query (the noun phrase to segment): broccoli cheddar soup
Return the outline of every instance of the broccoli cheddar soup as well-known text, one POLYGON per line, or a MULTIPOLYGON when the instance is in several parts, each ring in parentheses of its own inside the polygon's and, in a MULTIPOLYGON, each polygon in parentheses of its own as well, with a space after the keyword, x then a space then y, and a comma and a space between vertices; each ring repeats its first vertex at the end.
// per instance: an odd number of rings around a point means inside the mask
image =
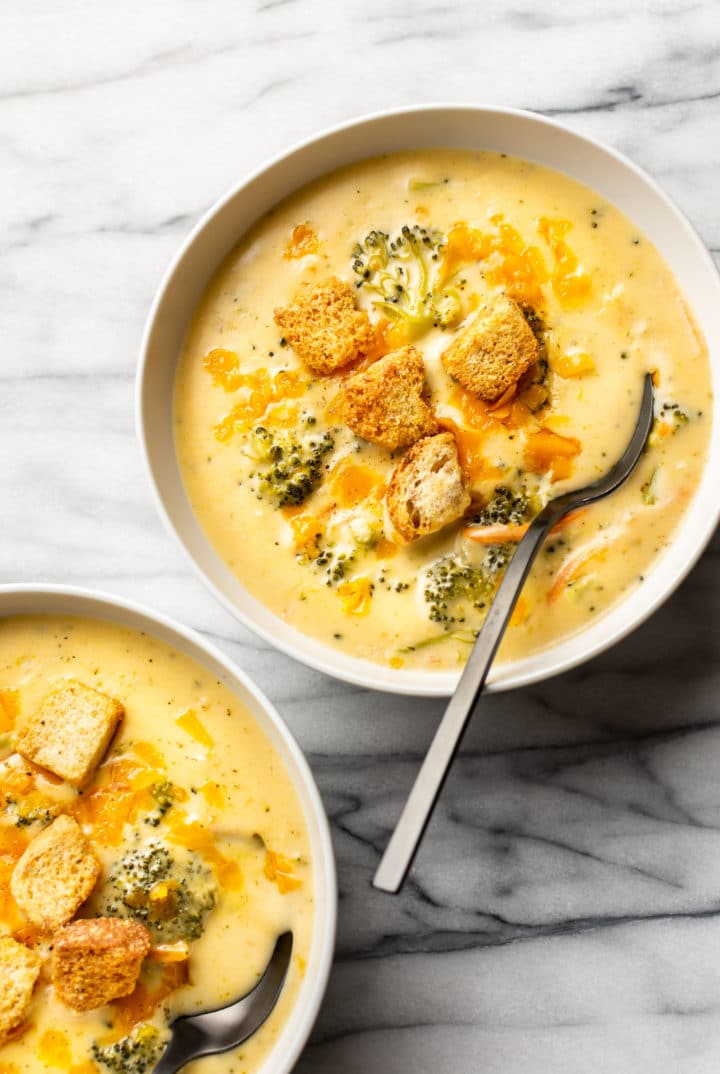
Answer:
POLYGON ((522 658, 585 627, 635 587, 666 547, 700 480, 710 436, 713 398, 707 350, 676 283, 660 254, 625 216, 593 191, 547 168, 495 153, 444 151, 403 152, 356 164, 315 181, 263 216, 221 266, 194 314, 176 375, 175 412, 176 451, 190 502, 212 545, 250 592, 292 626, 353 655, 399 668, 448 669, 465 659, 512 553, 531 520, 549 498, 598 478, 621 456, 637 418, 645 372, 653 373, 657 415, 647 452, 623 490, 558 525, 539 555, 501 649, 502 660, 522 658))
POLYGON ((154 638, 104 622, 67 617, 30 616, 0 621, 0 1071, 4 1074, 32 1074, 50 1069, 78 1074, 150 1074, 168 1040, 168 1023, 177 1015, 221 1006, 249 992, 265 968, 280 933, 292 929, 292 962, 279 1002, 262 1028, 238 1050, 187 1066, 198 1074, 251 1074, 263 1064, 298 997, 311 941, 314 913, 310 839, 291 780, 267 738, 233 693, 202 666, 154 638))

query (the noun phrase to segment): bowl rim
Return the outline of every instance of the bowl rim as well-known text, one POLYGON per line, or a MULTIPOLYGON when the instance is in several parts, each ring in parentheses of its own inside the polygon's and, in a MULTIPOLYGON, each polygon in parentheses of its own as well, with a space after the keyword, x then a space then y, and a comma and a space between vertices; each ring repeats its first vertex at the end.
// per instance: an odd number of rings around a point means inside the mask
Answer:
MULTIPOLYGON (((172 519, 152 465, 145 414, 145 391, 150 363, 150 347, 158 313, 189 250, 211 222, 253 182, 304 151, 309 150, 340 134, 381 121, 449 113, 460 114, 467 119, 514 117, 560 133, 625 170, 648 189, 676 223, 713 283, 720 303, 720 273, 695 226, 650 174, 620 151, 555 119, 529 109, 448 101, 379 110, 326 126, 271 156, 231 185, 201 216, 178 247, 158 285, 144 327, 137 370, 135 398, 136 428, 152 498, 165 527, 182 549, 203 584, 238 621, 269 644, 307 666, 338 680, 392 694, 427 697, 450 697, 461 673, 423 672, 389 668, 365 659, 342 654, 318 641, 321 654, 301 650, 300 645, 275 634, 238 605, 203 569, 172 519), (338 656, 350 665, 337 668, 338 656)), ((494 692, 532 685, 578 667, 606 651, 642 625, 667 600, 688 575, 704 551, 720 520, 720 495, 706 516, 691 551, 672 575, 629 620, 618 622, 605 636, 558 659, 556 650, 588 634, 588 630, 579 631, 529 658, 506 664, 497 680, 492 671, 484 690, 494 692), (536 666, 521 671, 520 667, 531 659, 536 666)), ((714 427, 720 419, 717 402, 720 393, 714 392, 714 427)), ((621 600, 597 621, 607 620, 625 601, 621 600)), ((664 554, 652 565, 652 575, 666 558, 664 554)), ((562 166, 545 164, 563 174, 570 174, 562 166)), ((713 429, 710 448, 717 439, 717 430, 713 429)), ((705 471, 714 457, 709 449, 705 471)), ((300 630, 293 631, 300 640, 307 638, 300 630)), ((306 180, 291 189, 298 190, 310 180, 306 180)))
POLYGON ((334 958, 337 921, 337 885, 336 868, 328 818, 315 780, 304 753, 277 709, 247 673, 211 642, 191 628, 164 614, 135 601, 100 590, 70 585, 35 583, 2 583, 0 587, 0 621, 24 615, 68 614, 117 623, 139 631, 143 630, 170 646, 176 636, 180 641, 182 650, 202 664, 207 656, 227 674, 230 690, 239 685, 266 716, 287 753, 287 757, 271 742, 296 790, 302 789, 301 805, 307 821, 315 830, 316 838, 315 906, 323 908, 323 914, 316 910, 311 945, 317 944, 317 970, 311 979, 306 973, 296 1004, 291 1010, 274 1043, 257 1074, 290 1074, 314 1028, 327 987, 334 958), (89 610, 52 610, 4 611, 5 598, 35 597, 41 604, 45 597, 60 604, 64 601, 80 608, 87 604, 89 610), (130 622, 121 624, 114 615, 115 610, 126 614, 130 622), (276 1052, 287 1031, 291 1032, 282 1054, 276 1052), (164 634, 154 631, 158 626, 164 634), (294 1014, 298 1024, 293 1026, 294 1014))

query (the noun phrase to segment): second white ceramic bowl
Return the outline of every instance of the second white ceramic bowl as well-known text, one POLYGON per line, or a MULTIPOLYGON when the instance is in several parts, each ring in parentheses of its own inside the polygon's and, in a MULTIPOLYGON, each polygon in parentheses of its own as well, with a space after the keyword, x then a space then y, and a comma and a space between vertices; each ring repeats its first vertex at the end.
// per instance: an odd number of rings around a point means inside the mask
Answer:
POLYGON ((291 779, 302 809, 310 836, 314 887, 315 915, 311 948, 299 997, 262 1068, 262 1074, 290 1074, 314 1025, 327 984, 334 950, 337 896, 334 857, 327 819, 313 776, 300 749, 276 710, 249 678, 204 639, 166 617, 110 595, 69 587, 30 585, 0 586, 0 619, 21 615, 69 615, 110 621, 124 627, 149 634, 196 660, 227 685, 251 714, 274 747, 291 779))
MULTIPOLYGON (((188 238, 165 277, 149 315, 139 368, 137 405, 138 427, 159 511, 208 586, 235 616, 271 643, 310 666, 350 682, 378 689, 416 695, 449 695, 454 689, 460 672, 431 672, 383 667, 337 651, 301 633, 275 616, 244 588, 210 545, 187 500, 175 453, 172 422, 173 384, 179 354, 193 310, 222 259, 262 214, 305 183, 353 161, 401 149, 435 147, 485 149, 516 155, 567 173, 618 206, 650 238, 668 262, 688 300, 709 347, 715 386, 720 378, 720 281, 707 251, 687 220, 649 177, 623 156, 540 116, 525 112, 487 108, 438 106, 379 114, 341 126, 290 150, 235 187, 210 210, 188 238)), ((714 421, 709 461, 699 489, 681 523, 671 548, 658 560, 643 585, 586 630, 536 655, 492 669, 490 689, 503 689, 532 683, 581 663, 615 643, 642 622, 669 596, 698 558, 714 530, 720 514, 720 422, 714 421)))

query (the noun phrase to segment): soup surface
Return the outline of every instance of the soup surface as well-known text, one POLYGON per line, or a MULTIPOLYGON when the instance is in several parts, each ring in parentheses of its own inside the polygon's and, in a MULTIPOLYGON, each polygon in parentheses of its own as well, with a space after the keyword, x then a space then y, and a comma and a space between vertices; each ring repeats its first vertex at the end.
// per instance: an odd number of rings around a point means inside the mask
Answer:
POLYGON ((292 963, 278 1006, 259 1032, 237 1051, 191 1064, 188 1071, 249 1073, 258 1070, 280 1032, 299 993, 310 946, 314 911, 309 835, 291 780, 266 736, 231 691, 202 666, 154 638, 101 621, 41 616, 8 618, 0 623, 0 934, 10 936, 41 955, 42 967, 27 1011, 0 1047, 0 1071, 7 1074, 55 1069, 87 1074, 151 1070, 172 1017, 229 1003, 251 989, 266 966, 279 933, 292 928, 294 940, 292 963), (54 935, 31 924, 10 892, 18 859, 61 813, 78 821, 102 870, 89 900, 77 910, 76 918, 117 917, 139 922, 149 930, 151 946, 133 992, 98 1009, 77 1012, 59 1000, 50 950, 54 935), (106 754, 82 792, 13 752, 17 731, 51 692, 67 688, 68 683, 79 683, 121 703, 125 714, 106 754))
POLYGON ((711 382, 707 350, 664 259, 630 221, 593 191, 548 168, 502 155, 467 151, 402 152, 353 165, 306 186, 261 219, 221 266, 194 315, 178 368, 175 392, 175 445, 189 499, 213 546, 249 591, 297 629, 360 657, 397 667, 449 668, 464 660, 524 526, 551 496, 591 481, 609 469, 623 451, 637 418, 644 372, 653 372, 657 416, 648 451, 623 490, 564 523, 540 553, 501 649, 501 660, 522 658, 583 628, 636 586, 669 543, 703 469, 711 427, 711 382), (415 447, 391 450, 345 421, 344 392, 379 361, 409 344, 420 354, 426 382, 422 397, 437 431, 453 433, 466 494, 458 517, 418 540, 399 535, 388 508, 400 464, 415 447), (312 372, 282 328, 296 299, 333 279, 350 285, 357 308, 368 315, 374 336, 354 359, 329 372, 312 372), (509 297, 535 336, 535 361, 493 400, 464 385, 444 352, 470 332, 478 313, 495 305, 509 297))

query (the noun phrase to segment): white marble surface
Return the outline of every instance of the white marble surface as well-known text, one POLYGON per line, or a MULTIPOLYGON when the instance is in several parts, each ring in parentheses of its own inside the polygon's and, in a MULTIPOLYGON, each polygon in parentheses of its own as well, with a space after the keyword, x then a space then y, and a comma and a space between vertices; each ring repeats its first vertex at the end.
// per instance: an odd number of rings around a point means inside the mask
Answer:
POLYGON ((642 629, 591 665, 544 685, 488 700, 452 775, 411 883, 397 899, 372 891, 370 878, 442 705, 374 695, 327 680, 267 648, 235 623, 207 594, 155 517, 133 432, 133 368, 144 319, 161 272, 193 221, 233 181, 285 145, 324 126, 382 107, 442 99, 533 107, 626 151, 664 183, 720 259, 720 10, 714 1, 657 0, 629 6, 624 0, 492 4, 470 0, 213 0, 128 0, 120 5, 98 0, 5 0, 0 6, 0 503, 0 580, 75 582, 140 599, 204 631, 251 672, 280 708, 310 757, 333 822, 341 891, 337 961, 326 1002, 299 1071, 353 1074, 539 1074, 716 1074, 720 1049, 720 569, 717 540, 677 595, 642 629))

